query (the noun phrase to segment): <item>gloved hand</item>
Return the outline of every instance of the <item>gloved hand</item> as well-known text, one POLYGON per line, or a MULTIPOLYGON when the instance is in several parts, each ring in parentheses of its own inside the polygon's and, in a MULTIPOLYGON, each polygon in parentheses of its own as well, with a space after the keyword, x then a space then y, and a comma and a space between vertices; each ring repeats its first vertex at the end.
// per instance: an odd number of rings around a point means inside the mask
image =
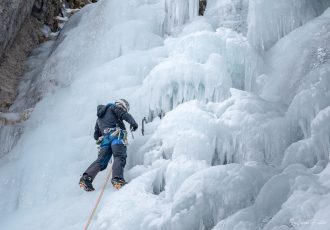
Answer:
POLYGON ((135 131, 138 129, 138 124, 134 123, 136 124, 131 124, 130 126, 130 130, 135 131))
POLYGON ((103 136, 100 136, 96 142, 97 145, 100 145, 103 139, 103 136))

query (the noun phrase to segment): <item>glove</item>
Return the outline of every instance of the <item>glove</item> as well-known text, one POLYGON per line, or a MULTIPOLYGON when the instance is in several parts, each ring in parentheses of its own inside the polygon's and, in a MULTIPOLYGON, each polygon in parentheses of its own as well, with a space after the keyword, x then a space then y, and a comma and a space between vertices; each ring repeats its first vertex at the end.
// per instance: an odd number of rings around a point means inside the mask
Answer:
POLYGON ((130 130, 135 131, 138 129, 138 124, 134 123, 136 124, 131 124, 130 126, 130 130))
POLYGON ((100 145, 103 139, 103 136, 101 136, 101 138, 100 136, 96 142, 97 145, 100 145))

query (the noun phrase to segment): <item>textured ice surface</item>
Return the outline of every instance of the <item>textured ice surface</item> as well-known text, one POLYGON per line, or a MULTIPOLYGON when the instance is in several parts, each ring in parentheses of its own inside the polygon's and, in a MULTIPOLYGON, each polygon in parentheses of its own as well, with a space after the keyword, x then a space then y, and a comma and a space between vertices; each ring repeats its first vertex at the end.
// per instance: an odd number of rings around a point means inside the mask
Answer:
POLYGON ((267 79, 262 92, 261 96, 269 100, 278 101, 285 104, 289 104, 286 116, 292 124, 296 125, 300 134, 304 140, 295 143, 286 150, 286 156, 284 160, 285 165, 295 162, 303 163, 307 166, 311 167, 318 162, 328 161, 329 149, 327 127, 326 122, 328 111, 327 107, 330 106, 330 93, 329 42, 324 42, 330 39, 329 9, 323 15, 306 24, 305 26, 294 31, 279 41, 267 54, 267 62, 269 66, 267 79))
POLYGON ((266 54, 266 64, 270 67, 266 70, 268 78, 263 89, 262 97, 268 100, 279 101, 289 105, 296 94, 302 93, 315 87, 321 91, 317 93, 326 92, 329 86, 328 79, 326 76, 329 70, 329 54, 330 44, 325 41, 329 40, 329 31, 330 25, 329 21, 330 15, 330 11, 328 10, 321 16, 308 23, 303 27, 297 29, 281 40, 266 54))
POLYGON ((86 7, 70 19, 56 44, 57 48, 47 60, 40 83, 44 86, 43 98, 37 105, 30 119, 24 124, 25 132, 14 149, 0 160, 0 215, 1 229, 21 229, 28 225, 30 229, 81 229, 86 222, 103 183, 104 171, 93 182, 97 191, 93 193, 85 193, 78 188, 79 175, 98 156, 92 136, 97 104, 110 102, 118 98, 125 98, 131 103, 132 113, 138 121, 154 112, 153 121, 146 124, 145 137, 135 132, 135 139, 129 139, 128 158, 125 176, 129 183, 121 191, 115 191, 109 186, 92 223, 91 229, 167 229, 272 230, 328 230, 330 209, 329 124, 329 10, 317 17, 326 7, 327 1, 301 2, 296 13, 291 4, 298 1, 251 1, 248 9, 245 1, 210 1, 205 17, 197 17, 198 1, 143 0, 117 1, 104 0, 86 7), (267 28, 258 26, 268 43, 267 51, 260 52, 259 42, 245 36, 226 22, 232 19, 239 24, 238 15, 243 15, 249 9, 248 35, 254 27, 252 16, 259 21, 271 22, 267 28), (160 112, 167 112, 162 120, 155 116, 160 112), (284 24, 278 21, 284 11, 284 24), (225 12, 224 18, 219 17, 219 12, 225 12), (279 28, 281 36, 276 36, 279 28))
POLYGON ((327 0, 264 0, 249 0, 248 23, 248 39, 255 48, 259 50, 267 50, 281 38, 296 28, 304 24, 315 17, 319 16, 326 8, 330 6, 330 2, 327 0))
POLYGON ((320 111, 312 121, 310 125, 311 132, 311 136, 306 139, 293 143, 285 152, 285 157, 283 160, 284 167, 291 164, 295 163, 299 163, 303 164, 308 167, 312 167, 317 164, 321 164, 319 165, 322 166, 328 162, 329 158, 330 138, 330 127, 329 123, 330 117, 330 105, 324 109, 320 111))
POLYGON ((194 99, 216 102, 224 101, 229 95, 229 88, 234 87, 240 89, 247 89, 252 90, 253 81, 258 72, 256 63, 260 62, 260 57, 251 47, 248 43, 245 37, 230 29, 221 27, 214 31, 211 30, 211 25, 204 20, 199 21, 195 20, 184 28, 181 34, 175 37, 170 37, 165 40, 165 47, 169 57, 163 60, 151 70, 144 81, 141 91, 142 96, 149 104, 149 110, 156 114, 162 111, 166 112, 173 109, 180 103, 194 99), (201 23, 206 26, 206 31, 195 31, 195 27, 200 28, 201 23))
POLYGON ((184 0, 180 1, 172 0, 162 0, 162 1, 164 5, 165 9, 164 32, 167 33, 176 33, 178 28, 179 27, 183 26, 183 24, 193 19, 198 16, 199 6, 199 0, 184 0))
POLYGON ((245 34, 247 33, 247 20, 249 0, 208 0, 204 16, 210 18, 213 23, 218 27, 226 27, 231 28, 236 31, 245 34))

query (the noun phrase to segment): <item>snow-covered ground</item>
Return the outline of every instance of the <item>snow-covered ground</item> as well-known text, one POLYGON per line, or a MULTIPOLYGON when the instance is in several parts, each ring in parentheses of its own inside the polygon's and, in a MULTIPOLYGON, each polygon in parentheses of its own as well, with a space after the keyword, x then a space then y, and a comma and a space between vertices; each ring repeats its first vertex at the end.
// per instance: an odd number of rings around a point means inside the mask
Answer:
POLYGON ((329 0, 244 0, 209 0, 204 17, 198 16, 198 0, 102 0, 95 4, 86 6, 68 21, 57 42, 56 48, 45 64, 39 84, 43 86, 43 98, 36 106, 30 118, 24 125, 24 133, 14 149, 0 160, 0 229, 82 229, 88 218, 104 181, 105 170, 94 181, 95 193, 82 192, 78 185, 79 178, 85 169, 97 156, 97 150, 92 136, 96 114, 96 106, 124 97, 130 102, 132 115, 139 121, 144 117, 155 118, 145 126, 146 134, 135 133, 135 139, 130 139, 127 165, 125 174, 130 183, 119 191, 114 191, 109 184, 90 229, 138 229, 189 230, 193 229, 236 230, 330 230, 330 168, 328 164, 330 147, 330 14, 329 0), (165 118, 159 119, 156 115, 166 112, 165 118))

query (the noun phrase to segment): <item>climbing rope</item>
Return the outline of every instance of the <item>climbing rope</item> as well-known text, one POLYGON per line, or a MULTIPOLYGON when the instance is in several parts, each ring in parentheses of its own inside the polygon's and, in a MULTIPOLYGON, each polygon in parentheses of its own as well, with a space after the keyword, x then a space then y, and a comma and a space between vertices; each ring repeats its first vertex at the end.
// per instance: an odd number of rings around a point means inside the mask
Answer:
POLYGON ((94 207, 90 216, 87 223, 86 224, 84 228, 84 230, 87 230, 92 220, 98 206, 101 200, 107 184, 111 176, 112 172, 112 164, 108 169, 108 170, 104 184, 99 196, 94 207))

